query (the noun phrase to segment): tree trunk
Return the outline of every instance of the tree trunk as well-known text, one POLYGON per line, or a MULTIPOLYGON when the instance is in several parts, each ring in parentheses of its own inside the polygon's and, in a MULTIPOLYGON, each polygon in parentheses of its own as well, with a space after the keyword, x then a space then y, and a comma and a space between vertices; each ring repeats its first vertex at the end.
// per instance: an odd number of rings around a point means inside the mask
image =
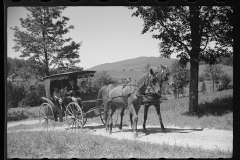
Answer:
POLYGON ((189 6, 190 12, 190 20, 191 38, 192 40, 191 44, 192 48, 190 52, 190 78, 189 97, 189 113, 196 112, 198 108, 198 81, 199 65, 198 56, 199 58, 200 44, 200 36, 199 34, 200 28, 199 7, 200 6, 189 6))
POLYGON ((196 112, 198 108, 198 77, 199 67, 199 63, 193 60, 190 60, 190 81, 189 94, 190 92, 189 97, 189 112, 196 112))

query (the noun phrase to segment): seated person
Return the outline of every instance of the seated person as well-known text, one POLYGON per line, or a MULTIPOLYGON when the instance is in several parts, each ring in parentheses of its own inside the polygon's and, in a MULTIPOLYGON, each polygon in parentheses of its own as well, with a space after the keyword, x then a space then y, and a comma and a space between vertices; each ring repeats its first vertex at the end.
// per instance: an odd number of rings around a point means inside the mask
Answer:
POLYGON ((67 104, 72 101, 78 103, 81 107, 81 98, 77 97, 76 94, 74 87, 74 82, 73 80, 69 80, 69 84, 66 88, 65 86, 65 100, 66 98, 65 105, 67 102, 67 104))
POLYGON ((88 91, 87 90, 86 81, 83 80, 81 83, 81 86, 79 87, 80 93, 87 93, 88 91))
POLYGON ((63 109, 62 104, 63 101, 61 97, 60 92, 59 92, 57 87, 55 87, 54 90, 53 94, 53 98, 56 102, 58 107, 61 107, 59 108, 63 109))

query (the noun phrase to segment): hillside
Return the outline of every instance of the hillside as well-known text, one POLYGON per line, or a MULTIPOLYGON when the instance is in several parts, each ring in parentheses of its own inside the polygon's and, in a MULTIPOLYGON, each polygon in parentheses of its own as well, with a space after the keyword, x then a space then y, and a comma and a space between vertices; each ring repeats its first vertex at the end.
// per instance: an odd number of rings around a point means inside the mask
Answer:
MULTIPOLYGON (((172 62, 176 59, 171 59, 155 57, 139 57, 137 58, 131 59, 115 62, 111 63, 107 63, 95 66, 91 68, 88 69, 91 70, 97 70, 95 71, 104 70, 108 70, 108 72, 110 75, 111 76, 118 79, 122 78, 126 78, 130 77, 133 79, 134 79, 138 77, 143 73, 142 71, 145 65, 146 65, 149 61, 152 66, 158 66, 161 64, 165 66, 166 65, 169 67, 171 67, 172 62)), ((230 66, 223 65, 223 70, 232 77, 233 75, 233 68, 234 67, 230 66)), ((199 75, 201 75, 202 74, 205 67, 205 65, 200 65, 199 68, 199 75)))
POLYGON ((171 59, 155 57, 139 57, 137 58, 131 59, 115 62, 111 63, 107 63, 95 66, 91 68, 88 69, 91 70, 110 70, 121 71, 126 70, 124 71, 136 70, 141 71, 145 65, 149 62, 152 66, 156 66, 156 67, 160 65, 160 64, 169 66, 170 68, 171 64, 175 59, 171 59))

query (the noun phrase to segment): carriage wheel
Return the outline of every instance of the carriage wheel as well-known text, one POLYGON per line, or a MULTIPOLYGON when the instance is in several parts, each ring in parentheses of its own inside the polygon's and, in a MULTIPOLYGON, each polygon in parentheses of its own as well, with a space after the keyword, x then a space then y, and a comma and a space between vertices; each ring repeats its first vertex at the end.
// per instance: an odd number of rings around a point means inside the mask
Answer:
POLYGON ((54 121, 54 116, 53 111, 51 105, 47 103, 43 103, 40 107, 39 112, 39 122, 41 126, 41 128, 42 126, 45 132, 45 130, 47 131, 51 131, 53 130, 55 126, 54 121))
MULTIPOLYGON (((72 129, 73 131, 75 128, 75 131, 81 127, 81 130, 84 124, 84 119, 85 119, 81 108, 77 103, 73 102, 71 102, 71 104, 70 102, 66 108, 65 114, 65 118, 68 126, 68 129, 72 129)), ((85 121, 86 123, 86 120, 85 121)))
POLYGON ((105 118, 104 109, 102 109, 104 104, 103 103, 100 107, 100 118, 103 124, 104 126, 105 124, 105 118))

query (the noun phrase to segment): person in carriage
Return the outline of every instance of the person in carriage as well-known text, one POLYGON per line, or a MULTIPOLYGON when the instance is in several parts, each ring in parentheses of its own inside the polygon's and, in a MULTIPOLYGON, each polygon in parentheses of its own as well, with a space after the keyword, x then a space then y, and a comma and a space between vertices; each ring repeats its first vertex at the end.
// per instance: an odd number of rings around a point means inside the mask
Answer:
POLYGON ((77 96, 76 92, 77 88, 75 87, 74 86, 74 80, 69 79, 68 82, 68 84, 65 88, 65 99, 64 103, 67 104, 71 102, 75 102, 81 107, 82 107, 81 102, 81 98, 77 96))
POLYGON ((79 86, 80 93, 87 93, 88 92, 86 84, 86 81, 84 79, 81 83, 80 88, 79 86))
POLYGON ((62 105, 63 100, 61 96, 61 94, 58 89, 58 87, 55 87, 54 90, 53 94, 53 98, 55 101, 57 105, 57 107, 61 107, 59 108, 63 109, 63 105, 62 107, 63 103, 62 105))

